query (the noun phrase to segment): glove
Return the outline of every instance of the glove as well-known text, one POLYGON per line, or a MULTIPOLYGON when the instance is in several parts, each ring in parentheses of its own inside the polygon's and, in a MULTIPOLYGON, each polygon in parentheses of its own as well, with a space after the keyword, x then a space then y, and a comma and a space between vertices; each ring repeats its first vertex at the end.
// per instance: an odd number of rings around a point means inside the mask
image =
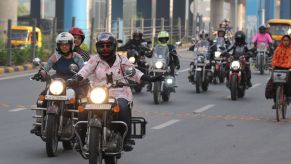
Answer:
POLYGON ((75 75, 71 78, 66 81, 67 85, 70 86, 76 86, 80 83, 79 82, 83 80, 83 77, 77 74, 75 75))
POLYGON ((177 65, 176 68, 178 71, 180 69, 180 65, 177 65))
POLYGON ((144 74, 141 78, 141 80, 151 82, 163 81, 164 79, 163 75, 150 77, 151 76, 145 75, 144 74))
POLYGON ((43 79, 41 74, 40 73, 39 71, 38 73, 34 74, 34 75, 31 79, 38 81, 42 80, 41 81, 43 80, 41 79, 43 79))

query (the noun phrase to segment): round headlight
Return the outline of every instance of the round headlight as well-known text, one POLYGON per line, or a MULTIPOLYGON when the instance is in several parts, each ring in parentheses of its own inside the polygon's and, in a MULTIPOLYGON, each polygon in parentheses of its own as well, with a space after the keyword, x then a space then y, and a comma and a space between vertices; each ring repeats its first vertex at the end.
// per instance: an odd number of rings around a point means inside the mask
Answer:
POLYGON ((168 84, 172 84, 173 83, 173 79, 167 79, 166 82, 168 84))
POLYGON ((221 52, 220 51, 216 51, 215 54, 215 58, 219 58, 221 54, 221 52))
POLYGON ((163 66, 163 62, 159 61, 158 60, 155 64, 155 67, 159 69, 161 69, 163 66))
POLYGON ((135 57, 131 57, 128 59, 130 63, 134 64, 135 62, 135 57))
POLYGON ((52 81, 49 88, 50 92, 54 95, 60 95, 63 91, 65 87, 63 83, 63 82, 56 80, 57 81, 52 81))
POLYGON ((99 104, 103 103, 106 99, 107 97, 107 93, 105 89, 103 88, 96 88, 92 90, 90 94, 90 98, 93 103, 99 104))
POLYGON ((239 61, 233 61, 231 64, 231 68, 235 70, 239 69, 240 67, 240 65, 239 61))

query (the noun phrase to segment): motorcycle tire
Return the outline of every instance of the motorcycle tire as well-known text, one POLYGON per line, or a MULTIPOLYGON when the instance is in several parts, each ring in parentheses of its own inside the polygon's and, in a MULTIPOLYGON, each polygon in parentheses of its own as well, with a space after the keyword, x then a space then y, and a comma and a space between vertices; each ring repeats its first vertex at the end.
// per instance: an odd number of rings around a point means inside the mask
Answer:
POLYGON ((204 80, 206 81, 202 82, 202 86, 201 86, 203 91, 207 91, 209 86, 209 84, 208 80, 204 80))
POLYGON ((102 160, 101 143, 101 132, 99 128, 95 127, 90 127, 89 140, 89 164, 102 164, 102 160))
POLYGON ((245 89, 238 89, 238 98, 243 98, 245 95, 245 89))
POLYGON ((70 141, 62 141, 63 149, 66 150, 72 150, 73 146, 72 142, 70 141))
POLYGON ((168 92, 166 92, 162 94, 162 98, 164 102, 168 102, 170 98, 170 93, 168 92))
POLYGON ((286 112, 285 114, 284 109, 286 107, 283 107, 287 105, 284 104, 284 105, 279 102, 283 102, 284 92, 282 87, 277 87, 276 92, 276 100, 275 102, 276 106, 275 104, 276 108, 276 118, 278 123, 281 119, 284 119, 283 116, 285 117, 286 112))
POLYGON ((238 96, 238 92, 237 94, 238 90, 238 84, 237 77, 235 74, 232 78, 230 84, 231 82, 230 86, 231 96, 231 100, 237 100, 238 96))
POLYGON ((202 81, 201 76, 201 75, 202 74, 198 73, 197 72, 195 85, 196 87, 196 93, 200 93, 201 92, 200 89, 201 79, 202 81))
POLYGON ((104 160, 105 164, 117 164, 118 160, 117 157, 113 156, 108 156, 104 157, 104 160))
POLYGON ((260 61, 259 70, 261 75, 264 74, 264 64, 263 66, 264 61, 264 57, 262 56, 261 55, 259 59, 260 61))
POLYGON ((48 157, 52 157, 56 156, 58 144, 58 120, 56 115, 54 114, 48 114, 47 116, 46 133, 46 152, 48 157))
POLYGON ((161 82, 159 81, 157 82, 155 82, 154 85, 153 93, 154 99, 154 103, 156 104, 160 104, 161 102, 161 82))
POLYGON ((219 79, 220 83, 224 83, 225 79, 225 72, 223 68, 222 68, 219 75, 219 79))

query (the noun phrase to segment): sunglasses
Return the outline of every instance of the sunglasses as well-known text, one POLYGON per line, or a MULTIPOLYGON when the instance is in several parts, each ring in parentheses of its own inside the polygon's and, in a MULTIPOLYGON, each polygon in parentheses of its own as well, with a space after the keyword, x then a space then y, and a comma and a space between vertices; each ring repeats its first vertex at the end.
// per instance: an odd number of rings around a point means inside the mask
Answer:
POLYGON ((283 39, 283 41, 288 41, 289 42, 291 40, 287 39, 283 39))

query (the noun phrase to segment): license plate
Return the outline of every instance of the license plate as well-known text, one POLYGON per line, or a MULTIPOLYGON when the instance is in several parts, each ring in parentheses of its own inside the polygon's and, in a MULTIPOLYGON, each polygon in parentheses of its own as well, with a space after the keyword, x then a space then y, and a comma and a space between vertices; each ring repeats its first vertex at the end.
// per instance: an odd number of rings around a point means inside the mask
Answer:
POLYGON ((166 72, 166 70, 154 69, 151 71, 155 72, 162 73, 166 72))
POLYGON ((92 110, 97 109, 95 110, 99 109, 106 110, 111 110, 112 106, 112 104, 86 104, 85 107, 86 110, 92 110))
POLYGON ((199 67, 195 70, 200 71, 202 71, 202 69, 203 68, 199 67))
POLYGON ((58 96, 50 95, 46 95, 45 98, 47 100, 67 100, 67 97, 65 96, 58 96))

